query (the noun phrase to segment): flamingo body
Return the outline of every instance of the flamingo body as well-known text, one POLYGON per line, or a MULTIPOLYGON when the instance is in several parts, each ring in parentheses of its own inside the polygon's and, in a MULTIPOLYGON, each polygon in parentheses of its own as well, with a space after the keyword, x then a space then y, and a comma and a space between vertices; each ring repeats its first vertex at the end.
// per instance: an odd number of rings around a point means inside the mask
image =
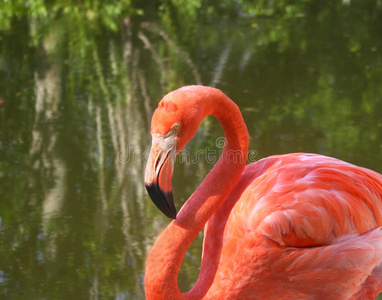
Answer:
POLYGON ((382 203, 382 175, 327 156, 301 153, 294 153, 285 155, 273 156, 248 165, 230 195, 208 222, 206 228, 203 249, 203 259, 210 270, 206 274, 216 273, 214 281, 207 294, 207 299, 224 299, 227 291, 220 288, 229 282, 230 299, 291 299, 289 297, 325 299, 347 299, 354 295, 361 299, 374 298, 382 288, 382 271, 379 267, 382 257, 382 232, 379 227, 382 223, 381 207, 382 203))
POLYGON ((315 154, 297 153, 268 157, 245 167, 248 144, 248 133, 238 107, 219 90, 201 86, 190 86, 176 90, 163 98, 153 116, 151 129, 153 141, 145 176, 146 187, 155 204, 168 216, 174 219, 158 238, 147 257, 145 277, 145 292, 148 299, 292 299, 374 299, 382 289, 382 174, 332 158, 315 154), (177 214, 172 197, 171 180, 175 156, 193 136, 201 120, 212 113, 221 123, 227 142, 219 161, 177 214), (205 225, 201 270, 195 286, 188 293, 180 293, 177 282, 178 272, 187 248, 205 225))

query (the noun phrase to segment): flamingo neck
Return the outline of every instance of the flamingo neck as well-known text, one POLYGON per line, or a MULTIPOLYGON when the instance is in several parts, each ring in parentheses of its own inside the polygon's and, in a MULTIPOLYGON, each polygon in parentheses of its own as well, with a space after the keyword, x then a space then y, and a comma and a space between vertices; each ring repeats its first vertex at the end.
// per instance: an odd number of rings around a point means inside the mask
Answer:
POLYGON ((220 91, 217 90, 202 102, 206 109, 204 117, 208 115, 214 115, 222 125, 226 140, 222 155, 217 163, 201 184, 185 203, 179 213, 177 219, 172 221, 160 235, 149 253, 146 263, 145 285, 146 299, 192 299, 191 293, 182 294, 179 290, 177 281, 179 270, 186 252, 191 243, 202 229, 208 220, 225 199, 233 188, 242 173, 246 163, 248 148, 248 132, 240 111, 236 104, 220 91))

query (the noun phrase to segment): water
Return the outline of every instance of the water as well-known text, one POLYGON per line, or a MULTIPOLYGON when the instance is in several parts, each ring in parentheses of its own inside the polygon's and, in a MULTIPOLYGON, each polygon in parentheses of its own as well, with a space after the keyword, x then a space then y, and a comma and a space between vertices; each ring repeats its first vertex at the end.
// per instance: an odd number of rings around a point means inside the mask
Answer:
MULTIPOLYGON (((185 84, 204 84, 219 87, 239 105, 250 132, 251 161, 274 154, 303 151, 329 155, 382 172, 382 5, 380 1, 335 1, 319 3, 308 1, 296 5, 259 3, 255 6, 245 1, 233 5, 223 2, 217 6, 190 1, 189 7, 165 4, 134 8, 123 15, 112 11, 101 18, 97 11, 75 4, 61 5, 47 13, 31 0, 33 10, 16 15, 11 24, 1 23, 0 84, 0 296, 10 299, 144 299, 143 276, 145 256, 157 235, 169 222, 149 200, 143 185, 144 162, 150 145, 149 122, 157 103, 165 93, 185 84)), ((186 149, 192 163, 177 162, 173 183, 174 193, 178 209, 210 170, 221 148, 222 131, 215 119, 208 118, 186 149)), ((179 277, 179 285, 183 292, 192 287, 200 268, 201 234, 187 253, 179 277)))

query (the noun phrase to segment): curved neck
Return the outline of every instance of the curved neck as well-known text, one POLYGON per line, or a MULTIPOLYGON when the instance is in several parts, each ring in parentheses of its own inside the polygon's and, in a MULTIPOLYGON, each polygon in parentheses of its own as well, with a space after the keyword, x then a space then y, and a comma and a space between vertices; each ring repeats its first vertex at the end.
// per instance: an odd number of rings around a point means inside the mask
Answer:
POLYGON ((222 155, 217 163, 194 193, 190 197, 179 212, 176 220, 172 221, 168 227, 161 233, 150 252, 146 261, 145 290, 147 299, 182 299, 191 298, 190 295, 180 293, 177 280, 179 271, 185 254, 189 246, 215 211, 225 199, 231 191, 242 173, 246 163, 248 148, 248 132, 240 111, 235 103, 219 90, 211 89, 207 99, 203 99, 205 116, 212 114, 219 120, 223 128, 226 140, 222 155))

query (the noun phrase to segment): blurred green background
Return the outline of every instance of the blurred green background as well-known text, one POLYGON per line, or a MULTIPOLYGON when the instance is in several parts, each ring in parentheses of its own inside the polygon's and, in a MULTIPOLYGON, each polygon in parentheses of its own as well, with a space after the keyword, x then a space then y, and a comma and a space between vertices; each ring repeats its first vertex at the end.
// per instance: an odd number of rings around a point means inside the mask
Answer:
MULTIPOLYGON (((332 156, 382 172, 382 0, 303 0, 297 1, 203 0, 128 0, 116 1, 0 0, 0 299, 144 299, 143 274, 145 256, 157 235, 169 222, 149 200, 143 184, 144 164, 150 144, 150 118, 158 102, 165 93, 186 84, 203 84, 220 88, 239 105, 250 132, 251 161, 273 154, 293 152, 314 152, 332 156)), ((208 118, 185 150, 193 159, 175 164, 174 195, 178 209, 209 171, 216 159, 207 155, 212 151, 219 152, 222 132, 216 119, 208 118)), ((201 234, 186 255, 179 277, 181 291, 190 289, 198 276, 202 238, 201 234)))

